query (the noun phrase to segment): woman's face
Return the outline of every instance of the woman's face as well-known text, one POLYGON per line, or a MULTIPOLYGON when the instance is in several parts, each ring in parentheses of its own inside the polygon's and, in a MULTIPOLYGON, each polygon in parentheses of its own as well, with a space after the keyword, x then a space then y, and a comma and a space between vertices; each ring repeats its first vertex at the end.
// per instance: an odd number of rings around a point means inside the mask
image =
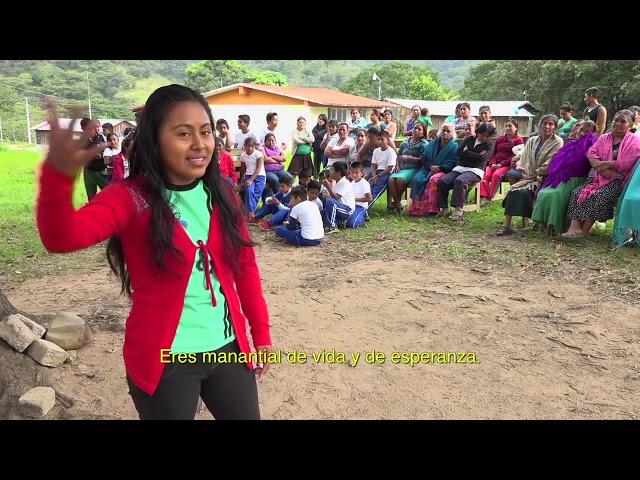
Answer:
POLYGON ((305 128, 306 124, 306 120, 304 119, 300 119, 298 120, 297 121, 297 126, 299 130, 303 130, 305 128))
POLYGON ((446 143, 452 139, 454 134, 453 130, 449 127, 443 127, 440 132, 441 132, 440 135, 444 143, 446 143))
POLYGON ((413 127, 412 133, 413 137, 418 140, 424 138, 425 134, 425 132, 424 127, 420 124, 417 125, 413 127))
POLYGON ((211 160, 215 146, 215 142, 209 117, 203 106, 194 101, 187 101, 176 104, 169 112, 159 130, 158 139, 160 157, 170 182, 175 185, 186 185, 203 176, 211 160))
POLYGON ((276 145, 276 140, 274 136, 269 136, 268 140, 265 141, 266 145, 270 148, 274 148, 276 145))
POLYGON ((113 149, 117 148, 118 144, 118 139, 117 135, 111 135, 108 144, 108 146, 113 149))
POLYGON ((577 138, 581 138, 584 136, 589 134, 589 133, 593 132, 592 125, 590 124, 584 123, 580 128, 577 134, 577 138))
POLYGON ((550 119, 546 119, 540 126, 540 131, 543 136, 548 136, 552 135, 555 129, 556 125, 554 121, 550 119))
POLYGON ((320 126, 324 126, 326 123, 326 121, 322 118, 318 118, 317 124, 320 126))
POLYGON ((560 110, 560 115, 563 120, 568 121, 571 119, 571 115, 569 111, 565 110, 560 110))
POLYGON ((374 112, 373 111, 370 115, 370 119, 372 123, 377 123, 378 119, 379 119, 376 113, 374 112))
POLYGON ((509 122, 508 121, 505 125, 505 134, 511 136, 515 135, 515 134, 517 130, 513 124, 509 122))
POLYGON ((420 108, 416 106, 415 105, 412 109, 412 117, 415 119, 419 117, 421 112, 420 108))
POLYGON ((328 128, 329 133, 330 135, 334 135, 337 131, 338 128, 337 125, 333 124, 330 124, 328 128))
POLYGON ((469 116, 470 112, 469 108, 465 106, 461 107, 460 106, 459 112, 460 110, 460 115, 462 118, 466 118, 469 116))
POLYGON ((392 112, 385 112, 384 114, 385 122, 391 122, 393 118, 392 112))
POLYGON ((614 117, 613 124, 613 133, 620 135, 625 135, 629 130, 631 126, 626 115, 622 114, 619 114, 614 117))
POLYGON ((490 113, 487 109, 480 111, 479 115, 481 122, 486 122, 490 121, 491 117, 490 113))

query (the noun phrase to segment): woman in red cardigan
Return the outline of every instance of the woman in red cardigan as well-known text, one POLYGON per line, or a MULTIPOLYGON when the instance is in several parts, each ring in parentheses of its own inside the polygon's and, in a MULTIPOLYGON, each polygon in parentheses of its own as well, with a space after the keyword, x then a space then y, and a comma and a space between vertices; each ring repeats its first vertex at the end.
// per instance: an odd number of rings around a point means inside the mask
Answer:
POLYGON ((122 290, 132 298, 132 308, 127 320, 123 354, 130 393, 141 419, 194 419, 200 396, 216 419, 260 419, 256 380, 269 370, 267 353, 271 351, 269 319, 251 239, 232 188, 220 175, 218 159, 214 154, 213 120, 206 100, 194 90, 177 84, 158 88, 148 99, 137 130, 131 155, 131 177, 108 186, 78 211, 72 205, 73 182, 80 169, 105 146, 86 146, 73 140, 73 127, 61 129, 54 114, 51 120, 50 147, 42 169, 37 207, 37 223, 41 239, 46 249, 52 252, 69 252, 88 247, 109 239, 107 254, 110 267, 121 280, 122 290), (252 352, 246 330, 247 320, 256 352, 252 352))

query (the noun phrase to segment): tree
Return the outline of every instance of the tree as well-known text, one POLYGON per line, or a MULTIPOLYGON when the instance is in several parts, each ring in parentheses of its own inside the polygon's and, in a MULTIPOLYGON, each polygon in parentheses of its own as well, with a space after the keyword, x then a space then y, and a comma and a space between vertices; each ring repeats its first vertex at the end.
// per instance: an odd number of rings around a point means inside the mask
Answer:
POLYGON ((198 91, 203 92, 233 84, 249 82, 274 85, 287 85, 287 78, 284 74, 274 71, 252 70, 248 67, 236 61, 207 60, 193 64, 187 68, 187 74, 186 85, 198 91))
POLYGON ((536 60, 534 61, 491 61, 482 63, 471 68, 462 93, 464 98, 483 100, 524 100, 525 96, 543 113, 558 113, 559 107, 567 101, 574 106, 577 116, 581 116, 581 111, 584 107, 584 91, 590 87, 598 87, 601 93, 601 101, 609 111, 608 124, 616 111, 638 103, 640 96, 640 88, 638 84, 640 69, 637 61, 601 60, 596 61, 556 60, 536 60))
POLYGON ((428 90, 427 85, 436 85, 440 87, 437 71, 431 67, 415 65, 405 62, 394 61, 386 64, 376 64, 363 69, 359 73, 345 81, 339 89, 344 92, 374 98, 378 97, 378 81, 372 80, 374 72, 381 80, 381 94, 383 98, 415 98, 415 93, 428 90), (422 78, 426 78, 412 85, 413 80, 422 78))
POLYGON ((454 100, 458 98, 457 93, 443 88, 432 76, 422 75, 419 77, 413 79, 410 85, 410 98, 414 99, 435 100, 454 100))
POLYGON ((267 85, 286 86, 287 84, 287 77, 284 75, 278 72, 266 70, 263 71, 259 70, 253 70, 249 72, 251 78, 250 82, 267 85))
POLYGON ((251 78, 249 69, 243 65, 236 61, 222 60, 207 60, 190 65, 187 69, 186 85, 201 92, 204 92, 236 83, 248 82, 251 78))

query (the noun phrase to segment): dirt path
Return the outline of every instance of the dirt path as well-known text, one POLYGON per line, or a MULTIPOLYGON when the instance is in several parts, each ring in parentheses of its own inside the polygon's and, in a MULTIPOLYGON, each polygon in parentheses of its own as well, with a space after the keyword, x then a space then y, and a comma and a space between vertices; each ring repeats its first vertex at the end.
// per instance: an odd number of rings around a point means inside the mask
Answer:
MULTIPOLYGON (((640 418, 640 367, 636 359, 640 354, 640 305, 618 300, 604 300, 586 286, 532 274, 496 270, 480 272, 446 261, 411 259, 401 255, 369 260, 349 255, 349 247, 328 245, 321 249, 291 248, 269 239, 257 248, 265 292, 272 316, 274 344, 285 351, 302 350, 310 355, 306 365, 280 364, 259 384, 262 415, 268 419, 312 419, 523 418, 534 419, 587 418, 640 418), (392 364, 391 352, 475 352, 479 364, 392 364), (315 363, 310 353, 334 350, 347 353, 361 352, 358 365, 315 363), (367 365, 363 354, 374 349, 387 355, 383 365, 367 365), (329 256, 338 249, 343 255, 344 263, 329 256)), ((78 400, 70 409, 58 404, 48 418, 137 418, 127 390, 121 353, 122 341, 121 323, 128 309, 128 300, 118 295, 118 285, 105 267, 89 273, 52 275, 27 280, 5 291, 16 307, 35 313, 74 310, 90 321, 96 334, 94 344, 80 351, 76 363, 48 370, 53 386, 78 400)), ((207 411, 198 417, 211 418, 207 411)))

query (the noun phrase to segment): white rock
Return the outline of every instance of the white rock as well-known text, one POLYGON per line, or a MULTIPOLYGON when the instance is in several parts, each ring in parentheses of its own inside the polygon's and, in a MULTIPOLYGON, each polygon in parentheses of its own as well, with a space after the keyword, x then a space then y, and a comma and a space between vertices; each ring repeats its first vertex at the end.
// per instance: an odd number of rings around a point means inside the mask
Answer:
POLYGON ((16 314, 8 316, 11 318, 15 318, 19 320, 27 326, 34 334, 38 338, 42 338, 46 332, 46 328, 25 316, 21 314, 16 314))
POLYGON ((26 352, 29 355, 37 362, 44 366, 55 367, 62 365, 67 358, 67 352, 56 344, 42 339, 36 339, 31 345, 26 352))
POLYGON ((21 321, 14 316, 16 315, 11 315, 5 320, 0 320, 0 337, 16 350, 22 352, 37 339, 36 335, 21 321))
POLYGON ((55 392, 53 388, 40 386, 33 388, 18 399, 21 411, 25 415, 34 418, 40 418, 45 416, 55 404, 55 392))
POLYGON ((65 350, 75 350, 83 347, 92 340, 92 335, 91 331, 83 319, 74 313, 68 312, 62 312, 55 317, 51 323, 44 338, 48 341, 52 342, 59 346, 65 350))

